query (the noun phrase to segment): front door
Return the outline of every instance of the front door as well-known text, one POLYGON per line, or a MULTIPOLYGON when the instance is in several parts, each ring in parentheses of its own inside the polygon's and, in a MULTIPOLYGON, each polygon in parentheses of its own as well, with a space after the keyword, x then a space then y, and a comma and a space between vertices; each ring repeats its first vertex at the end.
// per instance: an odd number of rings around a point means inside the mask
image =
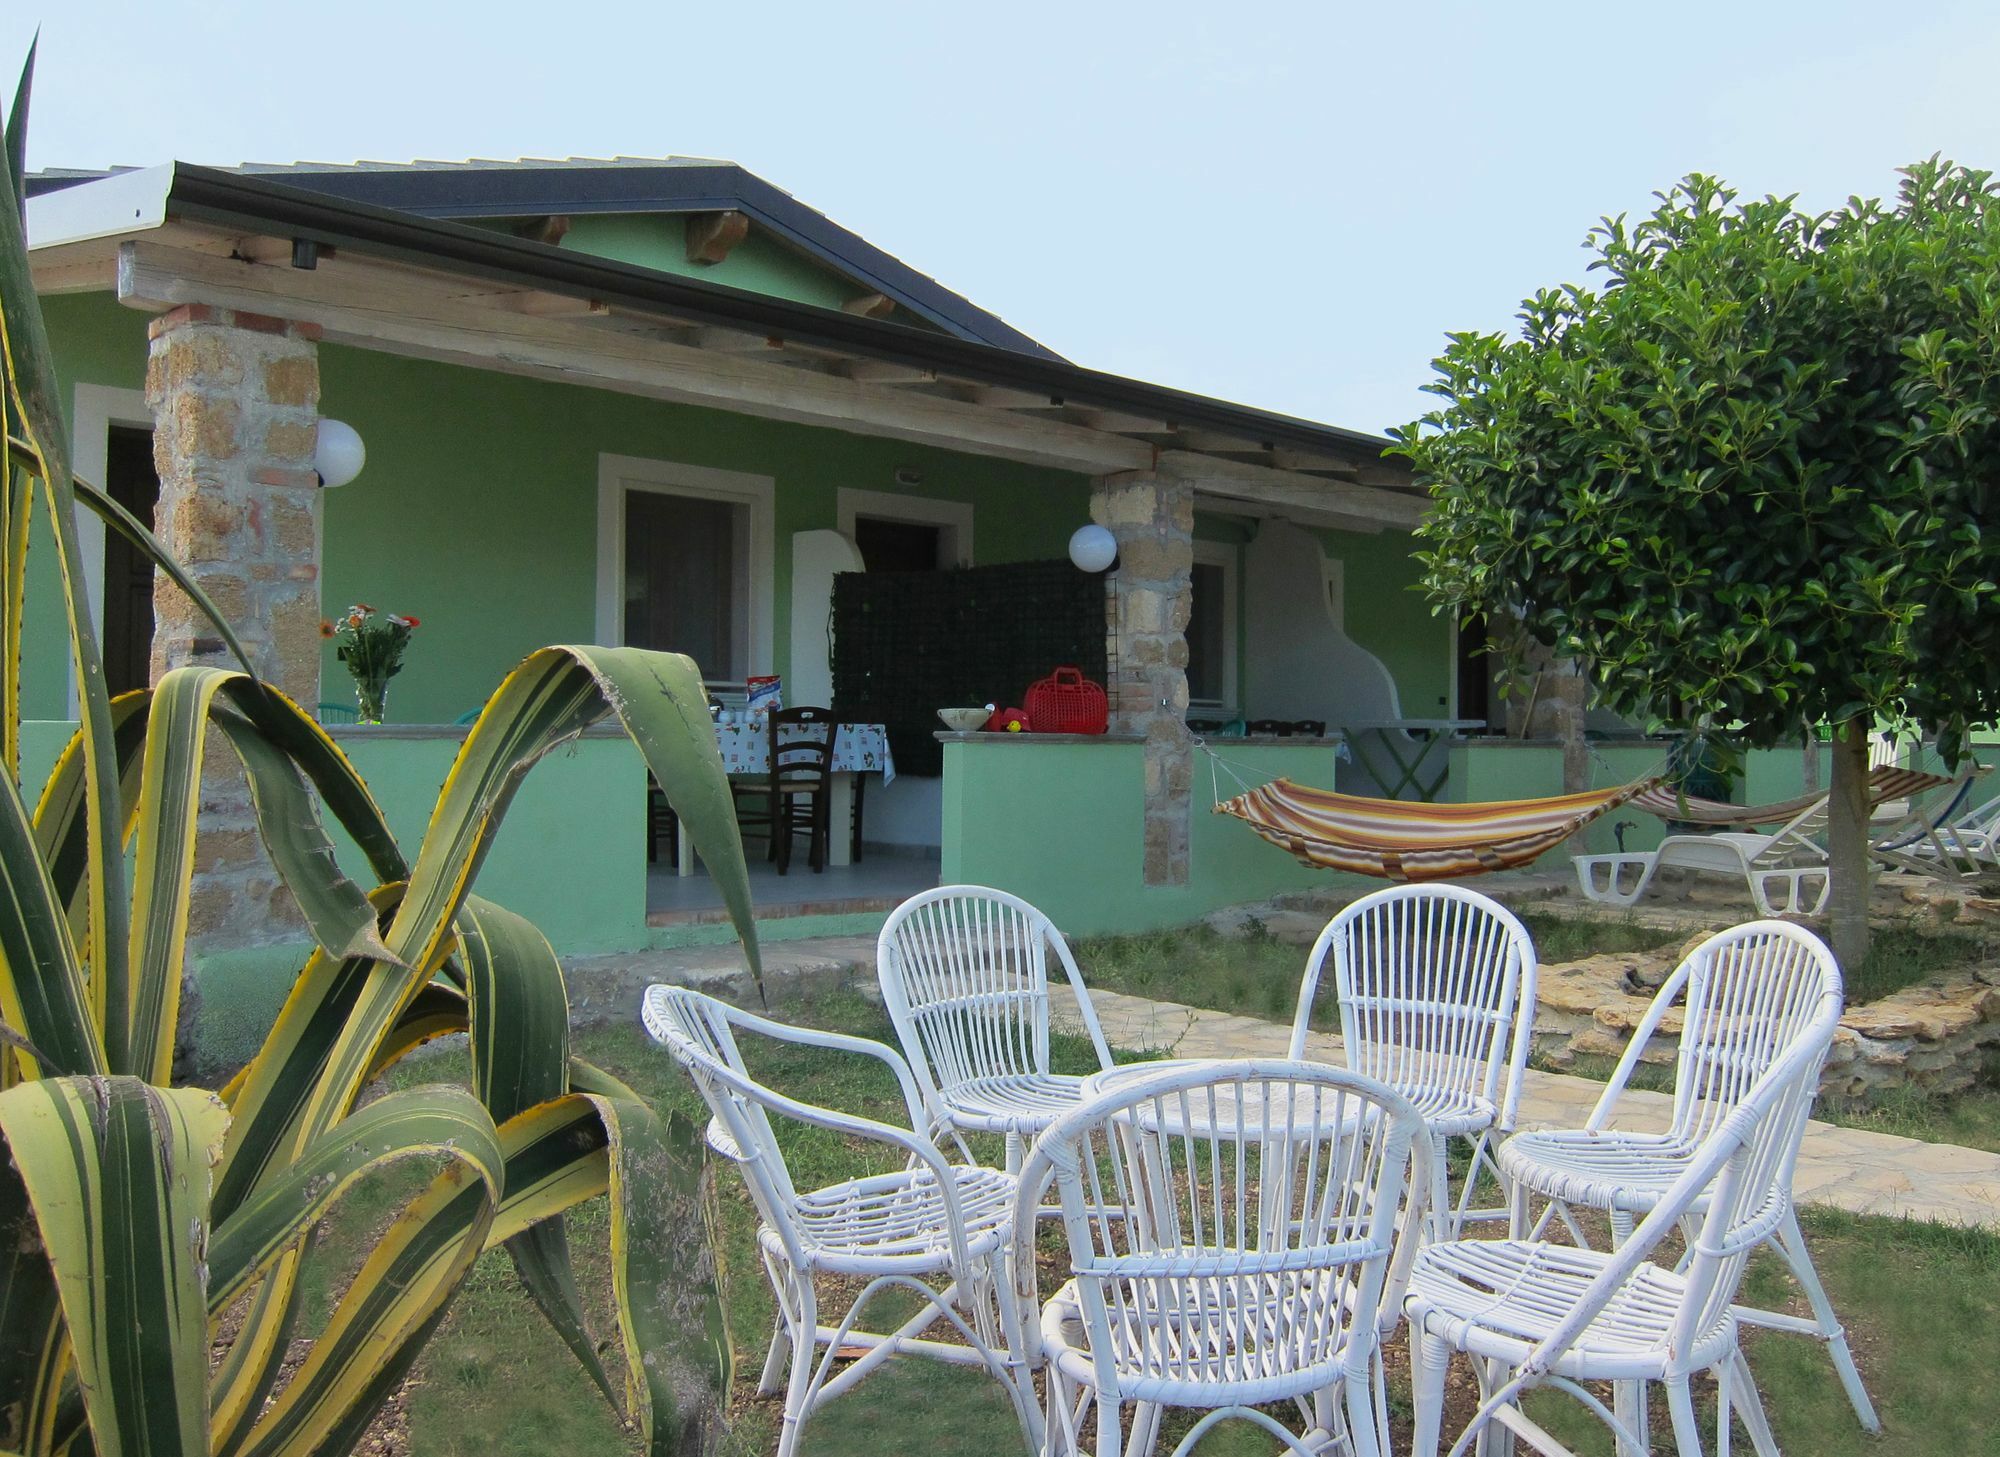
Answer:
MULTIPOLYGON (((122 535, 107 527, 105 537, 102 649, 107 686, 112 695, 149 686, 151 649, 154 626, 154 569, 149 560, 122 535)), ((141 427, 112 426, 109 431, 105 488, 114 499, 143 523, 152 524, 160 487, 153 460, 152 431, 141 427)))

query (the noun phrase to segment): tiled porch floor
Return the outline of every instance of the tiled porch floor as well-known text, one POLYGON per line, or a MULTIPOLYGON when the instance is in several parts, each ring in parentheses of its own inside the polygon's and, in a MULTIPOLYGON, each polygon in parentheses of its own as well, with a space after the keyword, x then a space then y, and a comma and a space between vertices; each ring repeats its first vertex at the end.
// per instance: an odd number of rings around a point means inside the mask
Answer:
MULTIPOLYGON (((758 855, 761 845, 751 843, 749 864, 752 901, 759 918, 887 911, 911 895, 938 884, 939 860, 935 854, 908 854, 872 849, 860 864, 828 868, 815 875, 798 856, 785 876, 758 855)), ((684 879, 663 863, 648 868, 647 921, 654 926, 709 922, 727 918, 718 887, 702 868, 684 879)))

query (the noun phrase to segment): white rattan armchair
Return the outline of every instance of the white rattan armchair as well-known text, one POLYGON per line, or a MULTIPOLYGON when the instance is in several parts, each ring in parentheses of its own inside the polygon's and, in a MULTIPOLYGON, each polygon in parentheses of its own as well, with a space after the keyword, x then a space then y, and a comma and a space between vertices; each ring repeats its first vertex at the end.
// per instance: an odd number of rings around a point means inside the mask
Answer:
POLYGON ((1288 1056, 1304 1057, 1315 997, 1330 962, 1346 1062, 1351 1069, 1386 1083, 1411 1101, 1426 1120, 1434 1145, 1429 1217, 1439 1238, 1456 1237, 1468 1220, 1501 1219, 1506 1210, 1469 1208, 1482 1168, 1498 1180, 1489 1140, 1513 1127, 1531 1039, 1537 959, 1530 934, 1515 916, 1489 897, 1450 885, 1394 886, 1357 899, 1332 919, 1311 949, 1302 983, 1288 1056), (1453 1136, 1471 1144, 1471 1161, 1457 1202, 1449 1196, 1446 1150, 1453 1136))
POLYGON ((1005 1135, 1007 1167, 1018 1172, 1025 1145, 1079 1101, 1083 1078, 1050 1072, 1048 970, 1051 953, 1070 981, 1084 1028, 1102 1068, 1113 1062, 1077 965, 1063 937, 1046 915, 1021 898, 993 889, 964 885, 939 887, 910 898, 890 914, 878 938, 877 973, 886 1008, 923 1091, 934 1134, 997 1133, 1005 1135))
POLYGON ((924 1134, 802 1102, 766 1087, 749 1074, 737 1045, 738 1031, 877 1058, 895 1072, 914 1128, 921 1128, 925 1110, 910 1070, 891 1049, 864 1039, 788 1026, 734 1008, 690 989, 654 985, 645 994, 642 1015, 646 1028, 687 1070, 711 1112, 708 1143, 741 1171, 760 1217, 759 1248, 776 1298, 777 1316, 758 1391, 785 1394, 778 1457, 792 1457, 811 1411, 851 1388, 890 1356, 908 1353, 988 1369, 1006 1386, 1031 1448, 1040 1443, 1040 1412, 1020 1363, 1010 1357, 1005 1334, 1019 1327, 1005 1261, 1017 1180, 998 1169, 952 1164, 924 1134), (905 1167, 802 1192, 794 1186, 772 1125, 776 1117, 885 1147, 905 1167), (859 1329, 864 1307, 891 1288, 913 1293, 922 1303, 916 1314, 890 1333, 859 1329), (815 1278, 823 1274, 862 1284, 837 1325, 821 1324, 815 1278), (927 1339, 924 1333, 942 1320, 954 1328, 965 1344, 927 1339))
POLYGON ((1411 1327, 1415 1457, 1434 1457, 1438 1450, 1447 1363, 1453 1349, 1473 1358, 1483 1403, 1451 1452, 1458 1457, 1494 1424, 1557 1457, 1570 1451, 1524 1414, 1517 1401, 1528 1388, 1549 1384, 1574 1396, 1613 1430, 1621 1457, 1649 1450, 1642 1418, 1646 1382, 1664 1385, 1680 1457, 1701 1457, 1702 1443, 1689 1386, 1693 1372, 1712 1370, 1718 1381, 1718 1449, 1727 1452, 1732 1415, 1740 1415, 1760 1457, 1775 1457, 1776 1447, 1739 1344, 1735 1297, 1747 1260, 1789 1217, 1791 1175, 1820 1072, 1841 1012, 1838 970, 1829 958, 1809 963, 1803 1018, 1787 1022, 1777 1045, 1716 1116, 1703 1121, 1700 1139, 1637 1229, 1614 1252, 1525 1240, 1452 1242, 1428 1247, 1417 1255, 1405 1312, 1411 1327), (1688 1255, 1676 1270, 1646 1259, 1678 1225, 1687 1230, 1688 1255), (1615 1382, 1622 1398, 1615 1413, 1580 1383, 1615 1382))
MULTIPOLYGON (((1046 1365, 1048 1453, 1110 1457, 1151 1451, 1165 1406, 1206 1411, 1176 1449, 1178 1457, 1220 1420, 1249 1420, 1306 1457, 1337 1444, 1351 1457, 1376 1457, 1387 1449, 1372 1378, 1383 1330, 1392 1326, 1417 1234, 1415 1219, 1399 1219, 1409 1196, 1422 1203, 1429 1146, 1421 1119, 1405 1098, 1378 1082, 1326 1065, 1273 1059, 1186 1064, 1131 1082, 1068 1113, 1040 1137, 1023 1170, 1014 1225, 1017 1248, 1030 1250, 1050 1185, 1057 1191, 1072 1277, 1039 1308, 1039 1355, 1046 1365), (1295 1402, 1306 1431, 1294 1435, 1257 1405, 1295 1402), (1094 1407, 1095 1442, 1082 1441, 1094 1407)), ((1033 1261, 1016 1261, 1017 1309, 1035 1310, 1036 1272, 1033 1261)))
MULTIPOLYGON (((1585 1238, 1568 1211, 1579 1206, 1608 1214, 1615 1243, 1625 1239, 1637 1219, 1654 1210, 1692 1164, 1704 1141, 1820 1013, 1827 983, 1839 988, 1839 970, 1828 948, 1810 932, 1784 922, 1761 921, 1735 927, 1699 945, 1664 983, 1626 1048, 1585 1128, 1521 1133, 1501 1146, 1498 1160, 1515 1194, 1513 1233, 1525 1233, 1529 1199, 1537 1194, 1551 1201, 1535 1232, 1560 1216, 1579 1245, 1585 1238), (1663 1134, 1632 1133, 1614 1128, 1617 1104, 1650 1039, 1676 1009, 1681 1019, 1672 1122, 1663 1134)), ((1747 1322, 1814 1336, 1825 1343, 1859 1419, 1870 1432, 1880 1427, 1835 1313, 1814 1268, 1789 1198, 1766 1236, 1808 1298, 1812 1319, 1750 1308, 1738 1312, 1747 1322)))

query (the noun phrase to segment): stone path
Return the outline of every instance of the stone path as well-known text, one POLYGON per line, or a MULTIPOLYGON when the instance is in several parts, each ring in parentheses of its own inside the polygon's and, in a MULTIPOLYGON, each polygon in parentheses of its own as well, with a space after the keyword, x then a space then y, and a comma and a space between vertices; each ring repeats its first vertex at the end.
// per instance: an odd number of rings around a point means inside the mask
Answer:
MULTIPOLYGON (((2000 1230, 2000 1154, 1815 1122, 1810 1122, 1793 1183, 1798 1200, 1863 1214, 1897 1216, 2000 1230)), ((1168 1051, 1179 1057, 1281 1056, 1288 1043, 1289 1027, 1263 1020, 1098 990, 1091 999, 1108 1041, 1116 1047, 1168 1051)), ((1603 1085, 1584 1078, 1529 1070, 1523 1092, 1522 1127, 1579 1126, 1595 1105, 1603 1085)), ((1670 1117, 1671 1099, 1662 1093, 1628 1091, 1621 1101, 1620 1122, 1637 1129, 1664 1129, 1670 1117)), ((1307 1049, 1316 1059, 1340 1060, 1340 1038, 1330 1034, 1312 1034, 1307 1049)), ((1079 1025, 1073 994, 1065 986, 1051 991, 1058 1022, 1079 1025)))

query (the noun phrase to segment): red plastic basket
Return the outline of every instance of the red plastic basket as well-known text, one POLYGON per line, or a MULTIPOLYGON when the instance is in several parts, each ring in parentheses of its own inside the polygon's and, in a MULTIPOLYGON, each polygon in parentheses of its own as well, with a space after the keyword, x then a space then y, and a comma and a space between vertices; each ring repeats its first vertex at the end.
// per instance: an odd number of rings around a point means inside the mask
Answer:
POLYGON ((1108 704, 1104 686, 1089 680, 1074 666, 1057 667, 1049 676, 1030 685, 1024 703, 1031 730, 1038 733, 1102 734, 1108 730, 1108 704))

